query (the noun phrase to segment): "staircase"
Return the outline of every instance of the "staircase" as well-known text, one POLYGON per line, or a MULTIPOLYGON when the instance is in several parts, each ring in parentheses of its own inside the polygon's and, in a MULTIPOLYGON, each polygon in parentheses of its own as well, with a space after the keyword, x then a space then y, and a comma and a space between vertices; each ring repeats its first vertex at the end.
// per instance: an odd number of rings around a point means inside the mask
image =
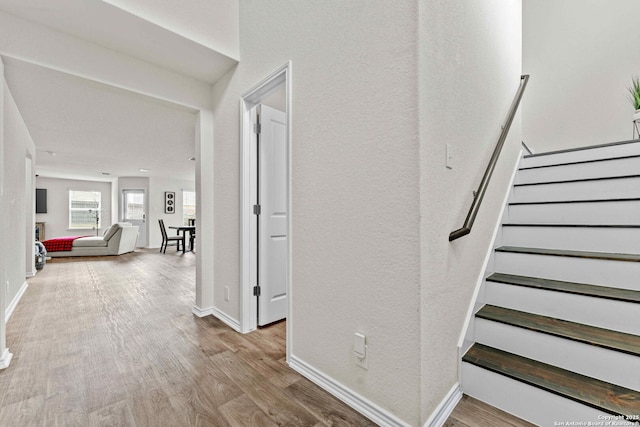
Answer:
POLYGON ((496 241, 496 247, 490 261, 463 348, 461 375, 463 392, 529 421, 542 426, 571 425, 620 425, 640 425, 640 140, 525 156, 521 162, 496 241))

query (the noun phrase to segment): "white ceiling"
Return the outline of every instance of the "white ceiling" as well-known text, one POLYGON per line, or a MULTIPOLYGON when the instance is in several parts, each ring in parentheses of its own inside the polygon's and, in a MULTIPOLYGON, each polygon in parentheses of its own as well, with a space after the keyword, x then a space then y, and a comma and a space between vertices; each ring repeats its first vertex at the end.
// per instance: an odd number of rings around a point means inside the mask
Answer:
POLYGON ((187 108, 106 85, 9 58, 3 58, 7 83, 36 146, 36 173, 43 176, 95 180, 109 180, 118 176, 164 176, 195 181, 195 162, 188 159, 195 156, 195 136, 196 112, 187 108), (140 172, 140 168, 149 169, 149 172, 140 172))
MULTIPOLYGON (((7 83, 36 146, 36 173, 42 176, 77 179, 110 180, 116 177, 159 176, 195 181, 195 161, 188 160, 195 156, 195 130, 198 111, 193 108, 141 94, 149 93, 144 87, 134 92, 99 82, 106 81, 99 76, 88 75, 81 71, 70 74, 58 70, 66 70, 66 66, 45 66, 42 57, 23 58, 21 51, 0 52, 4 63, 7 83)), ((0 11, 29 22, 89 43, 110 62, 109 52, 118 52, 196 82, 206 90, 238 62, 209 47, 103 1, 95 0, 0 0, 0 11)), ((175 87, 189 83, 176 76, 175 87)), ((127 76, 127 70, 117 69, 115 74, 127 76)))
POLYGON ((167 29, 129 13, 113 5, 97 0, 0 0, 0 10, 46 27, 145 61, 210 84, 214 83, 235 64, 235 60, 217 51, 167 29))

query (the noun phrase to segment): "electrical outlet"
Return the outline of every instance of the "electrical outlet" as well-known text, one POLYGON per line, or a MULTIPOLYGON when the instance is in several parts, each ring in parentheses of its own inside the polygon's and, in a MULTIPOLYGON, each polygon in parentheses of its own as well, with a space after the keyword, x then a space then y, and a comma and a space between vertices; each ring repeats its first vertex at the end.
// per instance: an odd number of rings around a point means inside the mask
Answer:
POLYGON ((368 369, 367 346, 366 341, 366 335, 359 333, 355 333, 354 338, 354 350, 355 364, 365 369, 368 369))
POLYGON ((227 285, 224 289, 224 295, 225 301, 230 301, 230 290, 228 286, 227 285))

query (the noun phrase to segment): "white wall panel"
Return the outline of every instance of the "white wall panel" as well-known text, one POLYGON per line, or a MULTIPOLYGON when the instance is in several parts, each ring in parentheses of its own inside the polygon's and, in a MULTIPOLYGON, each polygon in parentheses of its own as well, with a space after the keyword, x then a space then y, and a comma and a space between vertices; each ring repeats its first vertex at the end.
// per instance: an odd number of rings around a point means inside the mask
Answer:
POLYGON ((523 0, 523 71, 532 75, 529 91, 523 102, 523 141, 538 152, 632 139, 632 117, 635 110, 628 100, 627 88, 631 83, 631 77, 638 74, 640 69, 640 56, 630 53, 636 52, 640 36, 640 28, 637 24, 637 18, 640 14, 640 3, 634 0, 598 1, 568 0, 523 0))

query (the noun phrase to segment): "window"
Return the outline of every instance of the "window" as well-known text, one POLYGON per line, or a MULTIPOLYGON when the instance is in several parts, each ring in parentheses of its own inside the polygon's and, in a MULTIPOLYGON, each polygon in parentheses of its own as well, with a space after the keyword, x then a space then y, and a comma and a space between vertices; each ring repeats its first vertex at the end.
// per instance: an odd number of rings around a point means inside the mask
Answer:
POLYGON ((145 220, 144 203, 144 192, 137 190, 124 190, 125 208, 124 218, 126 221, 133 220, 145 220))
POLYGON ((91 229, 100 228, 101 194, 99 191, 83 191, 69 190, 69 229, 82 229, 86 228, 91 229))
POLYGON ((193 191, 187 191, 183 190, 183 225, 189 225, 189 219, 196 219, 196 193, 193 191))

